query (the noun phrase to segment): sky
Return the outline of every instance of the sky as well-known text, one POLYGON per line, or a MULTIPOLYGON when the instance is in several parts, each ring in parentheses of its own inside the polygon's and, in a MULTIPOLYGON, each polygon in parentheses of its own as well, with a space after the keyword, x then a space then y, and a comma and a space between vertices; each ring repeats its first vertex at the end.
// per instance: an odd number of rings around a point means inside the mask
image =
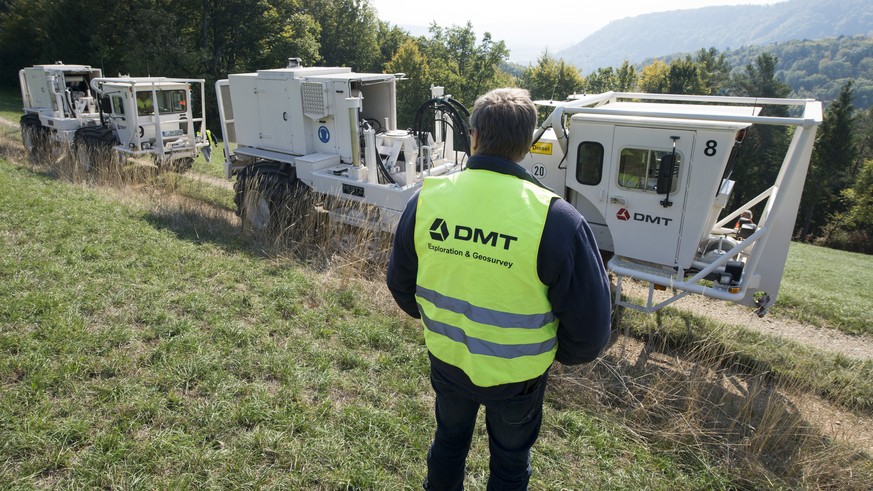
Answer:
POLYGON ((553 53, 577 43, 611 21, 648 13, 726 5, 757 5, 778 3, 779 0, 647 0, 572 0, 561 2, 544 2, 512 0, 441 0, 434 2, 425 2, 414 0, 370 0, 380 19, 402 27, 421 26, 423 31, 412 34, 424 34, 428 25, 434 21, 441 26, 464 25, 470 20, 479 40, 486 31, 491 33, 493 39, 505 41, 511 52, 510 59, 524 64, 534 61, 547 48, 553 53))

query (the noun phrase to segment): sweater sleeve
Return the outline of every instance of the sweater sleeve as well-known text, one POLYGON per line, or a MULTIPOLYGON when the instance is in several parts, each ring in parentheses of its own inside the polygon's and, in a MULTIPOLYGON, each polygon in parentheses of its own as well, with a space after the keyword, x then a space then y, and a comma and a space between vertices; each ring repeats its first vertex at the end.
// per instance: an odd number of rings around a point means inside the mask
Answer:
POLYGON ((552 204, 545 224, 538 257, 538 271, 540 278, 549 288, 548 296, 559 323, 557 335, 558 343, 556 359, 565 365, 574 365, 593 361, 608 344, 610 333, 611 307, 609 281, 595 239, 587 223, 577 210, 564 200, 556 199, 552 204))
POLYGON ((395 233, 393 246, 388 265, 386 276, 387 285, 398 306, 409 315, 415 318, 421 318, 415 297, 418 264, 418 260, 414 245, 414 229, 418 198, 417 192, 411 198, 402 214, 395 233))

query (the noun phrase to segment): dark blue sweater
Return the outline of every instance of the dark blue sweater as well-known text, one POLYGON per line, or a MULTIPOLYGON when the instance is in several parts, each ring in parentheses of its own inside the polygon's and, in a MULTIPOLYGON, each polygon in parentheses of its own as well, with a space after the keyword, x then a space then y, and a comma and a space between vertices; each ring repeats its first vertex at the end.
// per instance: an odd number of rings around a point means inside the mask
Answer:
MULTIPOLYGON (((609 282, 595 240, 587 223, 577 210, 563 199, 554 199, 550 205, 543 232, 537 259, 537 270, 540 281, 548 287, 548 297, 555 315, 559 320, 556 360, 568 366, 593 361, 608 343, 610 334, 610 297, 609 282)), ((387 273, 387 284, 399 307, 414 318, 420 318, 415 296, 418 262, 414 241, 415 218, 418 198, 418 192, 409 201, 397 227, 387 273)), ((454 382, 481 397, 488 399, 507 398, 522 391, 525 383, 483 388, 475 386, 461 370, 430 356, 433 368, 454 382)), ((474 155, 468 161, 467 167, 507 174, 541 185, 518 164, 502 158, 488 155, 474 155)))

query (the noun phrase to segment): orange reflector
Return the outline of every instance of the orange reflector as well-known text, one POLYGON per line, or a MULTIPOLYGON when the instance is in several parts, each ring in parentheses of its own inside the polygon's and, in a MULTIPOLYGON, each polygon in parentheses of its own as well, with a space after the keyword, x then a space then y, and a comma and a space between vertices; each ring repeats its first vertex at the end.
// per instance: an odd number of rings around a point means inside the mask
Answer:
POLYGON ((666 291, 667 287, 663 285, 655 284, 654 285, 654 289, 660 291, 666 291))
POLYGON ((728 289, 729 293, 734 294, 738 293, 742 290, 741 289, 740 287, 729 287, 728 289))

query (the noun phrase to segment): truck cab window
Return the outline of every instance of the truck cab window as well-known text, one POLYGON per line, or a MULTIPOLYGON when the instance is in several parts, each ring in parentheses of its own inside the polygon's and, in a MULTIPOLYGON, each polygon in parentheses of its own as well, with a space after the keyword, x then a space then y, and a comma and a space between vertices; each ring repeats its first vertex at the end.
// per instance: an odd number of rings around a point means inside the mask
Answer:
POLYGON ((113 116, 124 116, 125 112, 123 102, 121 97, 116 95, 110 97, 112 112, 113 116))
MULTIPOLYGON (((628 189, 633 189, 650 192, 656 192, 659 165, 662 157, 671 152, 647 149, 623 148, 620 153, 618 180, 618 186, 628 189)), ((678 153, 674 167, 674 175, 678 175, 681 164, 681 158, 678 153)), ((673 179, 670 192, 675 192, 678 188, 679 179, 673 179)))
POLYGON ((174 112, 172 113, 186 112, 185 101, 185 90, 162 90, 157 92, 158 96, 159 106, 161 113, 174 112))
POLYGON ((601 143, 588 141, 580 143, 577 155, 576 178, 579 183, 587 185, 598 185, 601 181, 602 177, 604 149, 601 143))
POLYGON ((141 116, 154 114, 154 105, 152 100, 152 96, 151 92, 137 92, 136 95, 137 113, 141 116))

